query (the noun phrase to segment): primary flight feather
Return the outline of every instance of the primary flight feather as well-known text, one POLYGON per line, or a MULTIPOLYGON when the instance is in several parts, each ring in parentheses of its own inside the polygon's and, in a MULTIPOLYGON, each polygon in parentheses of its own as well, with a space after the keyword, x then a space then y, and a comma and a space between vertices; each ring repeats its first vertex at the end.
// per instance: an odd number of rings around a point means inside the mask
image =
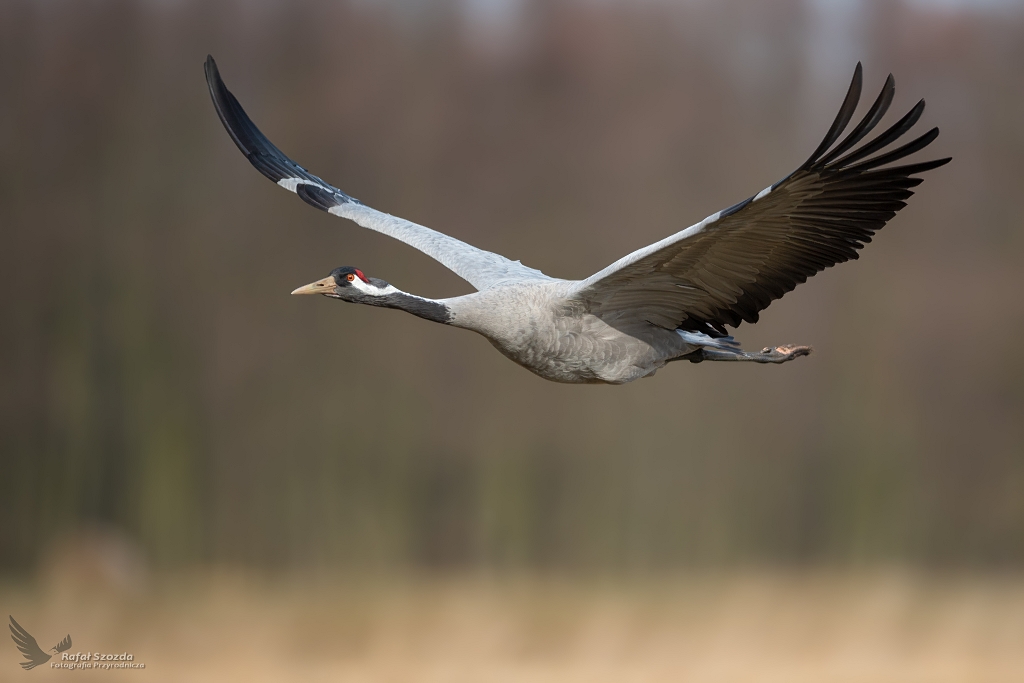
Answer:
POLYGON ((799 169, 755 195, 688 228, 626 256, 580 282, 559 279, 412 222, 370 208, 291 161, 259 131, 224 84, 212 56, 204 66, 210 92, 219 117, 237 146, 261 173, 315 207, 407 243, 442 263, 479 291, 448 299, 432 299, 407 293, 354 267, 338 267, 326 278, 295 290, 292 294, 318 294, 351 302, 404 310, 426 319, 474 331, 486 337, 504 355, 545 379, 562 382, 619 384, 652 375, 671 360, 781 363, 811 352, 807 346, 779 346, 754 353, 743 351, 725 328, 758 321, 760 311, 822 269, 857 257, 857 251, 900 210, 922 180, 915 176, 949 162, 950 158, 899 165, 892 165, 929 145, 938 135, 937 127, 898 147, 892 147, 918 120, 924 108, 923 99, 908 114, 873 139, 857 147, 879 123, 893 101, 894 81, 891 74, 863 119, 841 140, 860 99, 863 69, 859 63, 840 111, 821 144, 799 169))

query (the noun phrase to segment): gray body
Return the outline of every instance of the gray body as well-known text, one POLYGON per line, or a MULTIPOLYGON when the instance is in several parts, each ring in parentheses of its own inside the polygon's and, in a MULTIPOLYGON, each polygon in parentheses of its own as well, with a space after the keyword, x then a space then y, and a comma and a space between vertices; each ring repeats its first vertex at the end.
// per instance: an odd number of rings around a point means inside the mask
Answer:
POLYGON ((545 379, 566 383, 601 383, 620 384, 653 374, 668 361, 699 349, 675 332, 647 324, 635 325, 625 330, 617 329, 588 311, 585 303, 567 297, 573 282, 554 281, 510 284, 443 301, 452 312, 451 325, 478 332, 506 357, 545 379))
POLYGON ((924 109, 923 99, 905 116, 869 142, 859 144, 877 126, 892 102, 895 84, 891 75, 861 121, 840 141, 857 108, 863 72, 859 63, 841 109, 818 149, 797 170, 744 201, 626 256, 580 282, 558 279, 416 223, 375 210, 315 176, 285 156, 255 126, 222 81, 212 57, 206 60, 206 76, 216 111, 237 146, 261 173, 313 206, 409 244, 452 270, 479 291, 440 301, 413 295, 351 267, 338 268, 327 278, 295 290, 294 294, 318 294, 355 303, 401 309, 431 321, 471 330, 487 338, 503 355, 545 379, 559 382, 620 384, 649 376, 672 360, 782 363, 811 352, 807 346, 780 346, 753 353, 743 351, 724 328, 757 321, 761 310, 820 270, 857 257, 859 249, 900 210, 922 179, 913 176, 948 163, 948 158, 896 166, 890 165, 929 145, 938 135, 937 127, 898 148, 891 148, 919 119, 924 109))

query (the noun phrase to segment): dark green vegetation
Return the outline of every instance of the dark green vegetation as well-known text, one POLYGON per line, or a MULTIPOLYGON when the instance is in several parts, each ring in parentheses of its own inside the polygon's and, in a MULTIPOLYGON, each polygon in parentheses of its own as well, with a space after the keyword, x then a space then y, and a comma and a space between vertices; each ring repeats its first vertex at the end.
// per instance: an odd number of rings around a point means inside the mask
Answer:
POLYGON ((238 4, 7 0, 0 10, 0 569, 27 570, 54 535, 93 521, 126 531, 161 565, 225 560, 264 566, 511 566, 627 570, 695 563, 909 561, 924 564, 1016 564, 1024 562, 1024 188, 1024 19, 933 14, 878 2, 861 29, 870 38, 825 75, 810 47, 815 16, 793 3, 699 3, 687 10, 568 4, 529 15, 516 44, 495 47, 450 10, 416 13, 324 2, 238 4), (208 98, 201 63, 210 51, 271 140, 311 170, 363 201, 556 275, 577 278, 751 194, 794 169, 825 134, 857 58, 865 62, 866 90, 874 92, 891 69, 897 80, 896 112, 926 96, 925 125, 943 127, 935 153, 954 156, 854 263, 821 274, 736 332, 746 347, 809 342, 818 352, 801 364, 763 368, 677 365, 627 387, 553 387, 500 358, 481 339, 392 312, 289 297, 289 291, 344 262, 424 296, 467 292, 456 276, 407 247, 306 207, 253 171, 225 136, 208 98))

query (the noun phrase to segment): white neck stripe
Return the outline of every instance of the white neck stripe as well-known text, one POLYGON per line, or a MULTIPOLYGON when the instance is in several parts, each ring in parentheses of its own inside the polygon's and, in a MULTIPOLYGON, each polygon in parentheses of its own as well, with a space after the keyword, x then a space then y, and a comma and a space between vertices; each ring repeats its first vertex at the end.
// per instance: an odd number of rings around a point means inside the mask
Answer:
POLYGON ((365 282, 357 276, 351 283, 352 286, 362 293, 373 296, 384 296, 401 292, 390 284, 383 288, 378 288, 371 284, 365 282))

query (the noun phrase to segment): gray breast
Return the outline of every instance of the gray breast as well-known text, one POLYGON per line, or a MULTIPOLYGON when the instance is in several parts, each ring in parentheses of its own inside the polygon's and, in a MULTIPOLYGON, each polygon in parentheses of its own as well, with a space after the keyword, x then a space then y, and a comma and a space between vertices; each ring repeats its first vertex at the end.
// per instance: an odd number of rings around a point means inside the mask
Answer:
POLYGON ((654 340, 632 335, 612 327, 587 311, 584 303, 564 298, 569 282, 522 283, 500 287, 447 301, 453 312, 452 325, 476 331, 487 338, 503 355, 545 379, 569 383, 623 383, 651 374, 663 365, 676 349, 664 349, 654 340))

